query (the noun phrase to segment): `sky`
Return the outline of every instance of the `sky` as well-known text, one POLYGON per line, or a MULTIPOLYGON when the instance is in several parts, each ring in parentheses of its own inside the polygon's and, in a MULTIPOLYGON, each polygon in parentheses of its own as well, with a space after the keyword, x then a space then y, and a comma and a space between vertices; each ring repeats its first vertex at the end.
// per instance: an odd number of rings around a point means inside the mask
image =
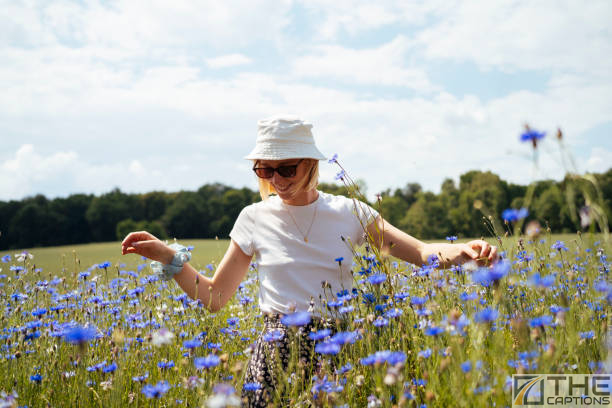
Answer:
MULTIPOLYGON (((603 172, 612 167, 612 4, 609 0, 570 1, 556 0, 527 1, 383 0, 373 1, 321 0, 216 0, 212 1, 164 0, 0 0, 0 200, 17 200, 40 193, 50 198, 78 193, 105 193, 116 187, 126 192, 194 190, 206 183, 220 182, 235 187, 258 188, 249 161, 243 159, 253 148, 259 119, 288 112, 311 122, 318 148, 330 158, 334 153, 349 175, 366 183, 368 196, 415 182, 436 193, 445 178, 456 180, 467 170, 490 170, 509 182, 526 184, 536 179, 561 179, 566 171, 603 172), (532 147, 518 141, 525 124, 547 133, 535 162, 532 147), (575 167, 564 166, 555 133, 561 127, 566 151, 573 155, 575 167)), ((333 182, 339 167, 324 161, 320 165, 321 181, 333 182)))

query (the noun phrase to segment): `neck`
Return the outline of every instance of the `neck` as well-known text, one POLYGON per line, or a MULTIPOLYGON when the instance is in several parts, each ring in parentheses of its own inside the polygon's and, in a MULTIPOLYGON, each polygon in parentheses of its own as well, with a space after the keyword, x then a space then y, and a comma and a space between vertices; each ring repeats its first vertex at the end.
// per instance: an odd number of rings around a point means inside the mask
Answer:
POLYGON ((288 199, 282 199, 283 203, 294 206, 300 206, 307 205, 313 203, 317 199, 319 194, 317 190, 313 189, 314 190, 304 191, 296 194, 292 197, 288 199))

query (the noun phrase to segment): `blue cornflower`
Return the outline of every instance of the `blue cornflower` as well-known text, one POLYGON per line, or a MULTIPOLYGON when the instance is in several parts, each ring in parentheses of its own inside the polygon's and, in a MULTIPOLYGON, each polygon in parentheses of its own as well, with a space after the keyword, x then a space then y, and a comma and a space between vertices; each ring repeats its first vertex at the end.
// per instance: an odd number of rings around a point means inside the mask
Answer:
POLYGON ((331 330, 327 329, 323 329, 316 332, 313 332, 309 333, 309 338, 316 341, 321 340, 330 335, 331 334, 331 330))
POLYGON ((106 367, 106 360, 104 360, 104 361, 94 365, 90 366, 85 369, 89 372, 91 372, 101 370, 105 365, 106 367))
POLYGON ((31 340, 40 337, 41 333, 40 331, 35 331, 26 335, 24 338, 25 341, 31 340))
POLYGON ((42 380, 42 375, 38 374, 30 376, 30 381, 37 383, 40 383, 42 380))
POLYGON ((466 373, 470 372, 472 368, 472 364, 471 361, 467 360, 468 361, 462 362, 460 366, 463 372, 466 373))
POLYGON ((336 174, 335 179, 336 180, 344 180, 346 174, 344 170, 342 170, 336 174))
POLYGON ((237 317, 231 317, 227 319, 227 324, 230 326, 236 326, 239 322, 239 318, 237 317))
POLYGON ((329 341, 325 341, 327 342, 322 342, 317 344, 315 347, 315 352, 316 352, 320 354, 328 354, 335 355, 339 353, 340 349, 341 348, 339 344, 329 341))
POLYGON ((454 235, 452 236, 447 236, 446 239, 447 240, 451 242, 452 243, 458 239, 456 235, 455 237, 454 235))
POLYGON ((560 251, 568 251, 568 249, 565 245, 563 241, 558 240, 550 247, 553 249, 560 251))
POLYGON ((394 352, 387 350, 378 351, 360 360, 362 365, 368 365, 381 364, 385 362, 391 365, 395 365, 399 363, 403 363, 406 359, 406 354, 400 351, 394 352))
POLYGON ((528 128, 520 135, 520 141, 523 142, 527 142, 531 141, 534 145, 535 148, 537 141, 545 137, 546 133, 547 132, 540 132, 536 130, 528 128))
POLYGON ((168 361, 162 361, 158 362, 157 366, 161 369, 166 369, 173 368, 175 365, 174 361, 172 360, 168 361))
POLYGON ((263 340, 267 342, 280 341, 284 336, 284 332, 281 330, 276 329, 278 330, 273 330, 268 332, 263 336, 263 340))
POLYGON ((131 379, 135 382, 143 382, 149 377, 149 373, 147 371, 144 375, 140 376, 136 376, 131 379))
POLYGON ((549 275, 542 277, 541 277, 539 273, 535 273, 531 278, 531 282, 536 286, 545 288, 549 288, 554 285, 555 280, 555 276, 553 275, 549 275))
POLYGON ((345 303, 341 300, 334 300, 332 301, 328 301, 327 306, 331 308, 336 308, 341 306, 345 303))
POLYGON ((220 358, 217 355, 211 354, 205 357, 199 357, 194 359, 194 364, 196 368, 202 370, 200 369, 206 368, 206 369, 217 366, 220 362, 220 358))
POLYGON ((351 370, 352 370, 353 367, 351 363, 350 362, 348 363, 340 368, 341 369, 337 370, 338 375, 342 375, 346 373, 351 370))
POLYGON ((90 272, 88 271, 84 271, 80 273, 79 273, 78 277, 81 279, 85 280, 90 276, 90 272))
POLYGON ((165 394, 170 388, 170 387, 167 381, 161 381, 154 385, 145 385, 142 390, 142 393, 148 398, 159 398, 165 394))
POLYGON ((477 300, 479 297, 477 293, 468 293, 464 292, 460 295, 460 299, 464 302, 472 300, 477 300))
POLYGON ((335 262, 338 262, 340 266, 343 263, 341 262, 345 259, 342 257, 337 257, 339 258, 335 258, 335 262))
POLYGON ((202 343, 200 340, 196 339, 191 339, 193 340, 188 340, 183 342, 183 347, 186 348, 191 349, 199 347, 203 344, 202 343))
POLYGON ((111 266, 111 263, 109 261, 105 261, 105 262, 98 264, 97 267, 99 269, 105 269, 111 266))
POLYGON ((440 327, 427 327, 424 332, 425 335, 432 336, 436 336, 440 334, 444 333, 444 328, 440 327))
POLYGON ((336 152, 328 161, 328 163, 337 163, 338 154, 336 152))
POLYGON ((411 304, 414 305, 422 305, 428 301, 427 297, 420 297, 415 296, 411 297, 411 304))
POLYGON ((308 325, 311 321, 311 313, 303 311, 299 311, 294 313, 286 315, 281 318, 281 322, 285 325, 290 326, 304 326, 308 325))
POLYGON ((580 332, 579 335, 582 340, 583 339, 593 339, 595 335, 594 331, 590 330, 592 331, 580 332))
POLYGON ((363 303, 370 304, 376 302, 376 297, 374 294, 370 293, 362 293, 363 303))
POLYGON ((604 280, 597 280, 593 285, 593 286, 596 291, 604 293, 604 292, 608 292, 611 288, 609 284, 604 280))
POLYGON ((522 219, 527 217, 529 213, 527 208, 522 207, 524 208, 517 209, 509 208, 503 211, 502 214, 502 219, 508 222, 515 222, 522 219))
POLYGON ((354 306, 350 305, 348 306, 343 306, 338 309, 338 312, 342 314, 352 313, 354 310, 354 306))
POLYGON ((549 307, 549 311, 553 314, 555 315, 558 313, 567 311, 569 309, 556 305, 552 305, 549 307))
POLYGON ((33 315, 31 316, 37 317, 41 316, 47 313, 47 309, 45 308, 40 308, 33 310, 31 314, 33 315))
POLYGON ((356 331, 352 331, 354 332, 338 332, 331 337, 330 341, 339 345, 352 344, 357 340, 359 335, 356 331))
POLYGON ((508 274, 511 267, 509 262, 505 261, 500 261, 490 267, 486 267, 480 268, 472 273, 472 278, 473 282, 478 283, 484 286, 488 286, 492 283, 498 281, 508 274))
POLYGON ((103 367, 102 370, 105 373, 110 373, 114 372, 117 368, 117 364, 114 362, 113 362, 107 366, 103 367))
POLYGON ((80 326, 76 326, 69 329, 65 332, 63 336, 65 341, 69 343, 76 344, 83 344, 95 338, 97 334, 97 329, 92 326, 84 327, 80 326))
POLYGON ((11 257, 8 253, 7 255, 4 255, 1 259, 1 260, 3 263, 7 263, 11 261, 11 257))
POLYGON ((474 320, 479 323, 486 323, 495 321, 498 317, 500 313, 496 310, 488 307, 479 312, 475 315, 474 320))
POLYGON ((420 357, 425 359, 429 358, 432 354, 432 352, 431 348, 429 348, 418 352, 418 357, 420 357))
POLYGON ((374 274, 369 276, 367 279, 370 284, 374 285, 378 285, 382 283, 386 280, 386 274, 382 273, 377 273, 379 274, 374 274))
POLYGON ((403 310, 396 308, 395 308, 387 310, 384 314, 384 316, 388 318, 395 318, 400 316, 403 314, 403 310))
POLYGON ((243 390, 246 391, 255 391, 261 389, 261 384, 256 382, 252 382, 250 383, 244 383, 243 386, 243 390))
POLYGON ((389 322, 387 319, 380 316, 372 323, 375 327, 383 327, 388 326, 389 322))

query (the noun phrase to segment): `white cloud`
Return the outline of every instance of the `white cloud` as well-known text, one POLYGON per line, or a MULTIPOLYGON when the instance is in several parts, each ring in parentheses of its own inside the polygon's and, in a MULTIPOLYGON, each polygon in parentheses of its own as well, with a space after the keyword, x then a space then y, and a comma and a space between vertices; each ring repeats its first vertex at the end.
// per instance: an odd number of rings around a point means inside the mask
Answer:
POLYGON ((330 40, 335 39, 345 32, 354 37, 364 32, 375 30, 393 24, 411 25, 415 24, 419 25, 423 23, 427 17, 433 14, 439 9, 444 9, 452 6, 448 1, 432 0, 425 2, 417 0, 382 0, 375 2, 367 0, 338 0, 331 2, 327 0, 301 0, 301 4, 317 23, 315 29, 316 38, 330 40))
POLYGON ((406 56, 411 47, 411 43, 406 37, 398 36, 391 41, 376 48, 366 49, 352 49, 335 45, 317 46, 312 54, 298 57, 293 60, 293 72, 297 77, 329 79, 345 83, 370 84, 388 86, 400 86, 423 91, 431 91, 433 87, 422 67, 405 67, 406 56))
POLYGON ((70 172, 71 167, 78 156, 74 151, 57 152, 45 157, 36 152, 33 145, 29 144, 24 144, 15 152, 14 156, 5 158, 0 166, 0 197, 7 199, 21 197, 38 193, 33 187, 37 184, 43 183, 47 180, 70 172))
POLYGON ((444 12, 439 13, 439 20, 419 33, 416 38, 424 49, 427 56, 433 58, 447 58, 463 61, 472 61, 484 68, 494 67, 506 71, 519 69, 526 70, 557 70, 567 69, 581 73, 587 72, 609 77, 612 67, 612 60, 604 56, 612 55, 612 34, 609 23, 612 12, 612 3, 606 0, 583 2, 550 0, 534 2, 528 1, 504 0, 492 2, 458 2, 455 6, 446 8, 444 12))
POLYGON ((242 54, 230 54, 207 59, 206 61, 209 67, 217 69, 249 64, 251 63, 251 59, 246 56, 242 54))
POLYGON ((591 150, 590 157, 586 160, 585 171, 595 173, 602 173, 608 171, 612 166, 612 151, 600 147, 596 147, 591 150))

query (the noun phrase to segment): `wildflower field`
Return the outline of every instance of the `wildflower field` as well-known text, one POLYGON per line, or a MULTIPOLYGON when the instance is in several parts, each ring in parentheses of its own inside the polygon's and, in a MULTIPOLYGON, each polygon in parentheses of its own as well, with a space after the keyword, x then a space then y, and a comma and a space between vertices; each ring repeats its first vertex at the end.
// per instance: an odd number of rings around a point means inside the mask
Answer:
MULTIPOLYGON (((353 260, 336 259, 329 262, 353 262, 354 288, 341 293, 328 293, 322 314, 336 322, 335 329, 308 333, 315 340, 320 369, 311 382, 300 381, 301 364, 293 360, 279 377, 279 394, 286 393, 290 406, 511 406, 511 375, 517 373, 596 373, 610 371, 607 339, 612 291, 608 279, 610 246, 598 235, 582 235, 501 238, 502 261, 490 268, 440 268, 435 261, 421 267, 395 261, 366 248, 358 249, 353 260)), ((254 263, 234 298, 220 313, 212 314, 181 291, 174 282, 165 283, 152 274, 147 262, 140 257, 112 255, 118 245, 79 248, 77 252, 55 249, 34 250, 1 254, 0 299, 3 308, 0 332, 0 406, 211 406, 239 406, 241 390, 256 390, 258 383, 243 384, 242 377, 251 345, 263 327, 257 304, 257 267, 254 263), (89 261, 80 260, 81 248, 89 261)), ((194 265, 210 277, 227 241, 198 241, 194 243, 194 265)), ((311 316, 302 314, 287 321, 298 330, 311 316)))

